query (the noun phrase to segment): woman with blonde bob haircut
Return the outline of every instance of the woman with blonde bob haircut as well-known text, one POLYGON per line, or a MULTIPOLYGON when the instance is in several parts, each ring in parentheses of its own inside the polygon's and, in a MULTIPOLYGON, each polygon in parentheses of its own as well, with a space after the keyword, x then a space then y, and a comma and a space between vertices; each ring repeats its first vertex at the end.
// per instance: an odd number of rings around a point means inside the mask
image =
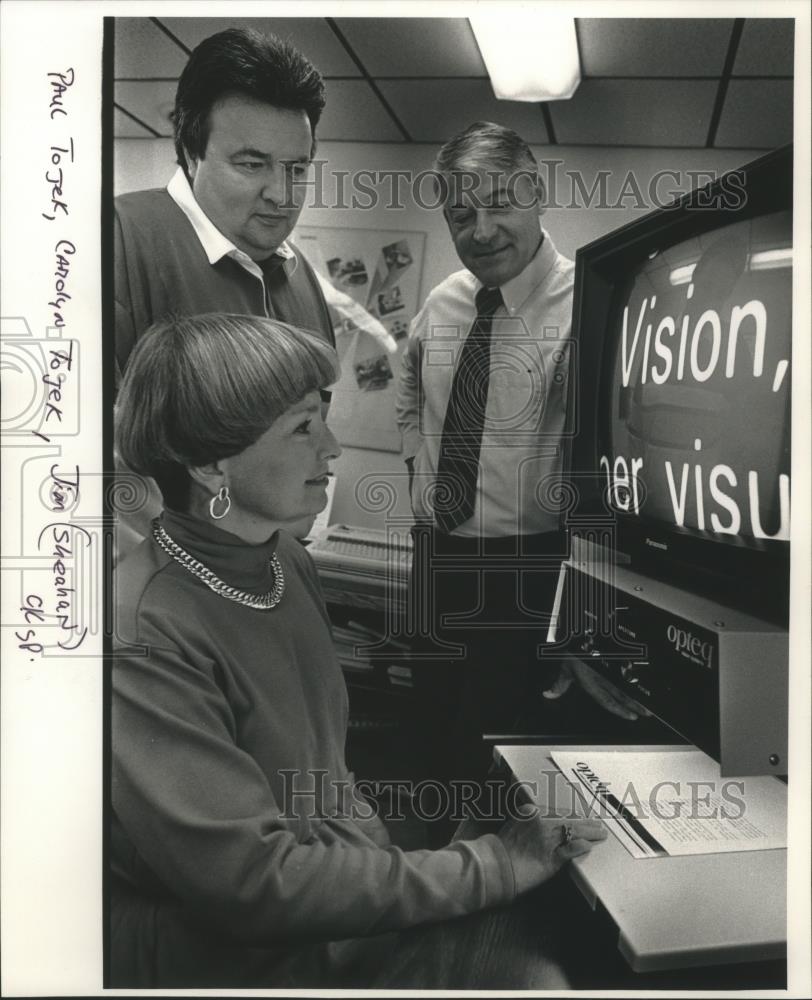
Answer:
POLYGON ((117 446, 131 470, 156 478, 166 503, 148 538, 116 568, 116 655, 113 666, 111 867, 109 985, 117 988, 371 985, 392 951, 378 940, 359 939, 504 903, 540 882, 604 835, 597 821, 511 820, 497 833, 454 842, 443 850, 405 852, 394 846, 383 823, 357 791, 344 759, 348 700, 313 562, 299 542, 325 504, 329 464, 341 451, 324 420, 320 391, 337 378, 337 356, 324 343, 277 321, 247 316, 208 315, 162 321, 142 336, 130 360, 117 403, 117 446))

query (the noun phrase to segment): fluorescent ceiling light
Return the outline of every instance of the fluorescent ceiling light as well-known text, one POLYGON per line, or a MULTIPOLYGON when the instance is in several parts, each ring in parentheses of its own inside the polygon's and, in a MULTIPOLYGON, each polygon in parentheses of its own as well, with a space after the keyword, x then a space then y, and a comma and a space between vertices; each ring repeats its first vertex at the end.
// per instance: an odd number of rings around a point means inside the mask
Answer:
POLYGON ((469 19, 489 75, 495 96, 500 99, 534 102, 568 99, 572 97, 580 82, 580 70, 574 18, 537 11, 519 14, 491 10, 469 19))
POLYGON ((770 250, 762 251, 751 254, 748 261, 750 270, 754 271, 759 270, 768 270, 782 268, 791 268, 793 265, 793 252, 791 247, 789 248, 777 248, 770 250))
POLYGON ((696 263, 679 267, 672 270, 669 275, 670 284, 675 286, 689 283, 692 278, 696 263))
MULTIPOLYGON (((793 249, 789 248, 778 248, 749 254, 747 260, 747 268, 751 271, 771 270, 785 268, 791 268, 793 264, 793 249)), ((688 284, 692 279, 696 263, 673 269, 669 275, 671 285, 688 284)))

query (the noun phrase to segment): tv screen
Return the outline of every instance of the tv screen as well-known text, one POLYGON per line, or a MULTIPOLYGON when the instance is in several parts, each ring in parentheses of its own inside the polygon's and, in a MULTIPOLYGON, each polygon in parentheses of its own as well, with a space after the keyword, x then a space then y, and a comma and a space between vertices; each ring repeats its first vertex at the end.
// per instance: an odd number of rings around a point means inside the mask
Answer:
POLYGON ((592 508, 614 518, 617 544, 642 571, 782 622, 787 615, 790 520, 790 411, 792 316, 792 148, 787 146, 579 250, 577 257, 573 335, 578 347, 572 471, 581 496, 591 497, 592 508))
POLYGON ((602 423, 599 465, 605 474, 611 502, 618 510, 677 527, 707 532, 719 541, 749 544, 755 539, 789 539, 789 414, 792 295, 792 217, 789 210, 730 224, 653 254, 621 283, 608 334, 606 419, 602 423))

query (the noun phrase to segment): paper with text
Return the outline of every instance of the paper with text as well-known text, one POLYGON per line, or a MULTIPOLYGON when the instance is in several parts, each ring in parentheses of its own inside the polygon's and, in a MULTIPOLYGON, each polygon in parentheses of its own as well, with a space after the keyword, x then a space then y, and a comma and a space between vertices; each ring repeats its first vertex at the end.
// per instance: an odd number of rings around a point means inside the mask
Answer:
POLYGON ((601 819, 635 859, 786 848, 786 786, 773 776, 721 777, 718 764, 700 751, 585 751, 554 751, 550 754, 557 767, 582 795, 592 815, 601 819))

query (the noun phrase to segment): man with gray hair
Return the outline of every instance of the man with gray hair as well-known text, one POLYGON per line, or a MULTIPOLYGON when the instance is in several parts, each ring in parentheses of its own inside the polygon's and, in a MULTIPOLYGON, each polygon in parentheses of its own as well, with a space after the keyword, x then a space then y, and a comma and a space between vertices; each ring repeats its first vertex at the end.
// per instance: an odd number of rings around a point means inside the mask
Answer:
MULTIPOLYGON (((539 706, 541 692, 557 676, 539 662, 538 645, 544 642, 565 542, 558 511, 548 497, 563 471, 562 449, 566 418, 574 264, 558 252, 540 223, 544 191, 533 152, 515 131, 494 123, 476 122, 446 142, 434 161, 445 217, 458 256, 465 266, 433 289, 412 325, 403 364, 397 406, 416 524, 412 593, 418 631, 414 669, 428 773, 447 782, 481 782, 491 756, 482 734, 511 732, 527 706, 539 706)), ((629 709, 620 704, 613 710, 630 717, 629 709)))

